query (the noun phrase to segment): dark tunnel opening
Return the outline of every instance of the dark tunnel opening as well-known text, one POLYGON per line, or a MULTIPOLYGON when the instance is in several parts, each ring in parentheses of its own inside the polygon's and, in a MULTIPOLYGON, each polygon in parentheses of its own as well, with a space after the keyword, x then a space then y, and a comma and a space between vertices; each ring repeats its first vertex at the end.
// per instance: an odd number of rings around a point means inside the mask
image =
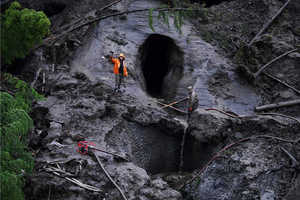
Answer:
POLYGON ((145 86, 146 90, 151 96, 158 97, 164 97, 171 93, 176 92, 177 84, 182 75, 183 67, 183 54, 172 38, 163 35, 157 34, 151 34, 145 41, 142 45, 140 49, 141 57, 141 64, 142 72, 145 82, 145 86))

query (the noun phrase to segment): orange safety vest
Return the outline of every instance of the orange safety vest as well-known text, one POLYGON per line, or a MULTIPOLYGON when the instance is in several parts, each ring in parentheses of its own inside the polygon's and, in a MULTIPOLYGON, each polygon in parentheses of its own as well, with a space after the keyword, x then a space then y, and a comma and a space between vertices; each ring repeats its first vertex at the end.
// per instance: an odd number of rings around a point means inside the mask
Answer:
MULTIPOLYGON (((115 58, 111 57, 111 60, 114 64, 114 74, 119 74, 120 60, 117 58, 115 58)), ((125 62, 124 64, 123 75, 126 76, 128 76, 127 68, 126 67, 125 62)))

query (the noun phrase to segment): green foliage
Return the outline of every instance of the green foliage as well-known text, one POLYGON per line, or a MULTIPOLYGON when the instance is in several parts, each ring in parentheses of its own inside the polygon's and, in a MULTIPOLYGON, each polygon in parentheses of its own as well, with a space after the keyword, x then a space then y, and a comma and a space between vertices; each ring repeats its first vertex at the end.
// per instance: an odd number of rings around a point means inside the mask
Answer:
POLYGON ((30 112, 31 105, 34 99, 35 100, 43 100, 44 97, 43 96, 39 94, 25 82, 17 78, 12 76, 11 74, 5 73, 3 76, 3 83, 12 90, 13 90, 15 94, 16 104, 15 106, 20 109, 22 109, 28 113, 29 112, 30 112))
POLYGON ((24 195, 22 191, 23 182, 22 184, 22 182, 17 175, 14 174, 6 171, 2 172, 1 170, 0 175, 1 193, 1 200, 22 200, 24 199, 24 195))
POLYGON ((50 21, 47 17, 43 12, 25 8, 26 9, 21 9, 21 5, 17 2, 13 2, 10 6, 0 18, 1 26, 1 55, 3 60, 5 64, 10 64, 17 58, 24 58, 31 48, 35 45, 41 42, 43 37, 49 32, 50 21))
POLYGON ((180 34, 181 32, 181 28, 183 24, 184 18, 192 15, 193 11, 194 11, 192 7, 188 7, 186 6, 190 4, 185 3, 187 2, 176 0, 171 1, 173 2, 174 8, 172 8, 166 5, 163 6, 158 9, 150 8, 149 11, 148 20, 149 26, 154 33, 155 31, 153 24, 153 12, 156 11, 158 12, 157 19, 161 21, 168 26, 168 29, 170 27, 169 20, 169 18, 173 18, 173 25, 177 30, 180 34))
POLYGON ((149 21, 149 26, 154 33, 155 31, 153 25, 153 10, 155 9, 152 8, 150 9, 149 10, 149 18, 148 23, 149 21))
POLYGON ((2 78, 3 79, 2 83, 9 91, 13 91, 13 95, 6 92, 0 92, 0 107, 1 111, 0 120, 0 144, 1 148, 0 155, 1 158, 0 165, 1 200, 24 200, 22 189, 24 183, 23 176, 24 173, 31 173, 33 166, 33 159, 30 152, 27 151, 26 136, 28 132, 33 126, 33 122, 28 113, 31 108, 32 101, 44 98, 31 88, 25 82, 8 74, 4 74, 2 78))

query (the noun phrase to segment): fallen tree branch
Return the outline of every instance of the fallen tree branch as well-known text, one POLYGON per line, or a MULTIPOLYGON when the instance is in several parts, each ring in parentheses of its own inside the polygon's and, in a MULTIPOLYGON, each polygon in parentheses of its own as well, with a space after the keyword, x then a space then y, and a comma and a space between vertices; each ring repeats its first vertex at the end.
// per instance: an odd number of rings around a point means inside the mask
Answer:
POLYGON ((296 140, 287 140, 282 138, 266 135, 259 135, 257 136, 249 137, 241 139, 236 142, 230 143, 232 144, 227 145, 214 155, 208 162, 205 166, 200 169, 200 171, 195 174, 192 178, 188 180, 177 189, 182 190, 185 186, 193 181, 203 173, 209 166, 209 165, 219 157, 222 155, 220 154, 231 148, 234 146, 238 145, 247 141, 259 138, 269 138, 277 140, 284 142, 291 143, 295 144, 300 141, 300 139, 296 140))
POLYGON ((263 74, 272 79, 277 81, 282 84, 291 89, 295 92, 299 94, 300 94, 300 91, 292 86, 291 86, 288 84, 282 81, 276 77, 266 72, 262 72, 263 74))
POLYGON ((299 163, 295 158, 295 157, 290 154, 285 148, 281 147, 280 148, 284 153, 288 155, 288 156, 292 161, 293 164, 291 165, 294 167, 299 165, 299 163))
POLYGON ((71 178, 65 177, 65 179, 81 187, 91 191, 97 192, 101 192, 101 190, 93 186, 88 185, 81 182, 74 178, 71 178))
POLYGON ((249 46, 251 46, 262 33, 269 27, 272 23, 282 12, 285 8, 290 2, 292 0, 288 0, 278 11, 263 27, 250 42, 248 45, 249 46))
POLYGON ((279 116, 291 119, 297 121, 300 125, 300 120, 297 119, 293 117, 286 115, 278 113, 261 113, 257 115, 270 115, 279 116))
POLYGON ((269 109, 278 108, 290 106, 300 104, 300 99, 296 99, 298 100, 294 100, 282 102, 271 104, 255 107, 255 111, 263 111, 269 109))
POLYGON ((230 144, 226 146, 214 155, 208 162, 205 166, 201 168, 199 172, 198 172, 194 175, 193 176, 191 179, 187 180, 184 184, 179 187, 179 190, 182 190, 184 186, 185 187, 188 184, 195 180, 198 176, 200 176, 205 169, 207 169, 210 164, 220 156, 220 154, 232 147, 238 144, 242 143, 251 139, 250 136, 249 138, 245 138, 238 141, 230 144))
POLYGON ((289 54, 298 50, 299 49, 294 49, 292 50, 291 50, 282 54, 279 56, 275 58, 263 66, 253 75, 255 79, 256 79, 259 74, 263 72, 262 71, 276 61, 285 56, 289 54))
POLYGON ((288 140, 281 138, 273 136, 267 135, 258 135, 260 136, 256 136, 252 139, 259 138, 268 138, 280 141, 282 142, 291 143, 293 144, 296 143, 297 140, 288 140))
MULTIPOLYGON (((88 17, 80 18, 73 22, 69 24, 67 24, 59 28, 60 29, 54 32, 55 33, 56 33, 64 31, 64 30, 73 26, 78 25, 78 23, 79 23, 84 20, 88 20, 90 16, 88 17)), ((96 11, 94 12, 100 12, 118 3, 122 1, 123 0, 118 0, 116 1, 115 1, 103 7, 96 11)))
POLYGON ((125 15, 139 12, 143 12, 148 11, 151 9, 154 11, 195 11, 199 11, 199 9, 195 9, 179 8, 153 8, 155 9, 150 8, 148 9, 140 9, 128 11, 121 12, 97 17, 93 19, 91 19, 83 23, 71 28, 66 31, 59 34, 55 36, 56 35, 51 35, 43 40, 43 43, 35 47, 34 49, 36 49, 47 44, 53 44, 60 39, 60 38, 68 33, 72 32, 84 26, 86 26, 98 21, 108 18, 116 16, 125 15))
POLYGON ((103 165, 98 157, 95 153, 94 151, 92 152, 101 168, 104 172, 107 178, 110 180, 120 193, 124 200, 128 200, 127 199, 122 190, 121 189, 111 177, 109 174, 105 169, 103 165))
POLYGON ((58 168, 50 167, 52 168, 46 168, 44 169, 48 172, 50 172, 60 177, 64 178, 69 181, 81 187, 91 191, 97 192, 101 192, 101 190, 100 189, 93 186, 88 185, 81 182, 74 178, 65 177, 65 176, 64 175, 66 174, 70 174, 69 173, 65 171, 58 168), (59 173, 63 173, 61 174, 59 173), (64 174, 63 176, 62 174, 63 174, 64 174))
POLYGON ((240 116, 239 116, 235 114, 235 115, 227 113, 227 112, 214 108, 209 108, 204 110, 209 111, 213 111, 211 110, 219 112, 230 117, 235 118, 240 118, 240 116))

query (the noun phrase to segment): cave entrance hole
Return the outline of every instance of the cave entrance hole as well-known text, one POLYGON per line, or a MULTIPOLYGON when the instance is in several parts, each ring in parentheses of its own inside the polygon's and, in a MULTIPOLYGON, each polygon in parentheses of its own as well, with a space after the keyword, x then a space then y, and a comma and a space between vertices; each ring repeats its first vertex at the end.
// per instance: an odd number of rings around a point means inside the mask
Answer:
POLYGON ((141 66, 142 74, 144 78, 145 86, 147 93, 154 97, 169 97, 176 94, 177 87, 178 83, 182 76, 183 70, 183 60, 184 62, 183 53, 178 45, 177 46, 174 40, 170 37, 158 34, 151 34, 143 43, 140 48, 140 52, 141 66))

